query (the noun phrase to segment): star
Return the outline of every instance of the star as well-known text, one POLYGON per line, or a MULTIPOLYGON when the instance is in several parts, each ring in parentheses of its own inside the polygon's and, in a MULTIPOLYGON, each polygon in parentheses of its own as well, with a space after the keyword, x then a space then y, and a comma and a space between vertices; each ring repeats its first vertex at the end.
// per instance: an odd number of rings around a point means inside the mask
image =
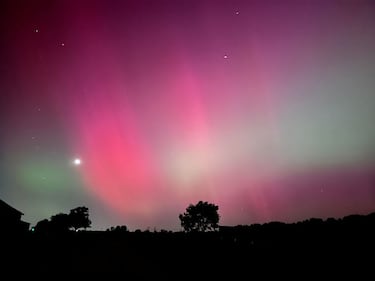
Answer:
POLYGON ((61 43, 61 46, 64 47, 66 45, 63 43, 61 43))
POLYGON ((82 162, 80 158, 75 158, 73 161, 73 163, 76 167, 77 166, 81 165, 82 162))
POLYGON ((235 14, 238 15, 241 13, 238 11, 236 11, 235 14))
POLYGON ((228 55, 224 55, 223 57, 224 59, 228 59, 228 55))
POLYGON ((34 32, 37 33, 39 32, 39 29, 35 29, 34 32))

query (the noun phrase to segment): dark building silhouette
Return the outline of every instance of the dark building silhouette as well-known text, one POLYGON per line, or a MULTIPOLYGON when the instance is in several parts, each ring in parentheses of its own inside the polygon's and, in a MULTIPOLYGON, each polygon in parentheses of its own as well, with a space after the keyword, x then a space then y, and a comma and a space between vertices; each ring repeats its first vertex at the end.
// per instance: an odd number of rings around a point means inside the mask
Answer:
POLYGON ((4 233, 24 232, 28 231, 29 227, 30 224, 21 220, 22 212, 14 208, 6 203, 2 200, 0 198, 0 231, 4 233))

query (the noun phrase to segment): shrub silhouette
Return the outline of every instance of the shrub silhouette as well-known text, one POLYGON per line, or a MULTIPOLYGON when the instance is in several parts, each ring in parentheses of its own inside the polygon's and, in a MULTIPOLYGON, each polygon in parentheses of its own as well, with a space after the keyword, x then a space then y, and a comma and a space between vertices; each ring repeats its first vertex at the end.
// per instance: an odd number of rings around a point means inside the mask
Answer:
POLYGON ((196 205, 190 204, 187 208, 185 213, 178 215, 181 222, 181 226, 183 227, 185 231, 189 232, 196 231, 201 232, 210 231, 218 229, 218 224, 220 216, 219 217, 218 211, 219 207, 213 204, 206 202, 199 201, 196 205))
POLYGON ((113 226, 107 229, 106 230, 106 231, 119 232, 127 232, 129 231, 126 225, 119 225, 117 226, 113 226))

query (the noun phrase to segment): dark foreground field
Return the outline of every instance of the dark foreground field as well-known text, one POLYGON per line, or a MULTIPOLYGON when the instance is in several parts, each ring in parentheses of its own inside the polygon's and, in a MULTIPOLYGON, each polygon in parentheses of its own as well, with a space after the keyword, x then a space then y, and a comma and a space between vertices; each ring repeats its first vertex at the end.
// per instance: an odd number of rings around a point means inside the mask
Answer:
POLYGON ((336 276, 354 276, 356 280, 367 278, 373 279, 375 250, 375 214, 365 216, 350 216, 340 220, 329 220, 325 221, 314 219, 295 224, 272 223, 261 225, 230 227, 223 227, 217 232, 208 233, 158 232, 98 232, 94 231, 80 232, 71 232, 63 234, 49 233, 27 233, 16 235, 3 235, 1 242, 2 273, 9 272, 13 274, 21 273, 33 276, 45 275, 52 278, 60 275, 104 273, 109 274, 114 273, 122 279, 187 280, 211 280, 226 277, 230 280, 248 280, 255 276, 272 277, 286 277, 293 276, 303 280, 313 276, 323 279, 328 274, 336 276))

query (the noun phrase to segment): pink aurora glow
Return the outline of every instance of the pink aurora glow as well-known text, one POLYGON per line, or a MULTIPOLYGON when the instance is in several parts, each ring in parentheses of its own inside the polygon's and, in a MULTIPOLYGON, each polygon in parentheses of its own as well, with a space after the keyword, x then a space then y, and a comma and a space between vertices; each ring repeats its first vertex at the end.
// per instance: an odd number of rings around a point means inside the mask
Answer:
POLYGON ((16 29, 8 34, 12 71, 18 75, 16 81, 24 91, 7 108, 7 119, 15 135, 31 126, 18 114, 21 100, 24 107, 37 102, 52 112, 44 119, 43 135, 53 134, 54 122, 61 124, 68 158, 81 157, 82 165, 74 168, 81 180, 80 188, 120 217, 115 223, 136 227, 154 226, 178 229, 178 215, 191 203, 201 200, 211 201, 219 205, 223 224, 241 224, 274 220, 291 221, 313 217, 342 216, 351 213, 365 213, 373 210, 375 203, 374 126, 375 114, 373 88, 375 33, 374 5, 370 1, 354 7, 349 2, 335 1, 286 1, 285 6, 272 1, 208 1, 188 1, 182 6, 171 0, 156 4, 147 1, 57 1, 41 14, 31 3, 16 29))
MULTIPOLYGON (((188 204, 200 200, 213 201, 220 205, 224 222, 239 223, 247 220, 264 221, 275 219, 286 220, 311 216, 340 215, 357 205, 346 203, 357 182, 362 181, 362 189, 355 187, 359 197, 371 195, 368 182, 373 179, 371 169, 356 180, 349 181, 342 175, 325 191, 322 186, 331 185, 327 180, 326 170, 337 169, 333 167, 321 169, 290 164, 281 150, 289 148, 279 144, 284 135, 278 116, 289 97, 280 91, 280 83, 293 83, 294 69, 304 69, 303 62, 315 67, 314 60, 320 61, 322 49, 317 45, 310 45, 325 39, 318 26, 310 26, 307 21, 302 32, 309 34, 300 42, 301 32, 290 22, 276 28, 277 23, 269 23, 252 13, 242 24, 256 25, 265 23, 263 35, 255 33, 246 36, 246 30, 233 33, 219 14, 204 14, 193 28, 198 30, 201 24, 207 31, 207 39, 202 31, 194 40, 184 27, 170 25, 167 20, 153 24, 154 16, 150 14, 143 16, 150 26, 138 25, 129 20, 136 27, 124 35, 125 39, 113 38, 119 30, 111 31, 98 11, 77 15, 75 26, 82 26, 89 21, 90 28, 85 37, 73 35, 80 59, 74 62, 71 77, 77 77, 69 95, 69 103, 72 113, 67 125, 71 135, 74 151, 80 154, 84 162, 82 173, 89 191, 127 218, 138 218, 138 223, 151 224, 166 212, 176 214, 188 204), (283 72, 280 67, 294 56, 303 58, 302 63, 289 61, 291 70, 283 72), (342 196, 342 204, 326 205, 337 196, 342 196), (193 48, 197 46, 209 49, 200 53, 193 48), (234 36, 233 42, 227 41, 228 36, 234 36), (304 51, 298 44, 309 46, 304 51), (224 61, 223 54, 228 52, 229 56, 224 61), (284 38, 279 37, 280 32, 287 34, 284 38), (314 207, 313 201, 321 202, 314 207), (276 44, 268 45, 273 40, 276 44)), ((269 17, 275 15, 276 21, 288 18, 290 12, 272 9, 261 11, 269 17)), ((313 17, 322 13, 312 8, 313 17)))

